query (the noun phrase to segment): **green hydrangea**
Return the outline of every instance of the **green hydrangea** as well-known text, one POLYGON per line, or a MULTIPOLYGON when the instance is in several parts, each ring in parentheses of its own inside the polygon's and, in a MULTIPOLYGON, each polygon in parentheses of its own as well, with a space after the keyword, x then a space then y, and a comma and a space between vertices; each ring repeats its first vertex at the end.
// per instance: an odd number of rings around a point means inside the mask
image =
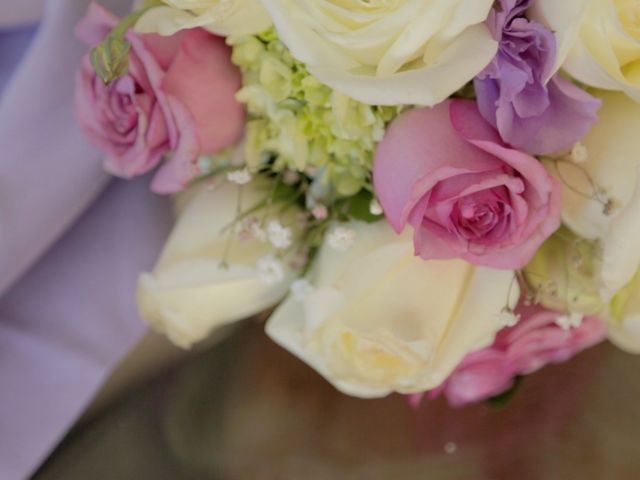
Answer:
POLYGON ((401 107, 385 107, 362 104, 322 84, 308 72, 304 65, 295 59, 272 30, 258 36, 234 36, 226 39, 233 48, 232 60, 243 71, 243 86, 236 97, 247 106, 250 117, 247 127, 245 147, 246 160, 250 167, 257 170, 267 165, 277 172, 287 169, 302 173, 321 183, 339 197, 354 195, 369 184, 375 147, 383 137, 387 124, 400 113, 401 107))

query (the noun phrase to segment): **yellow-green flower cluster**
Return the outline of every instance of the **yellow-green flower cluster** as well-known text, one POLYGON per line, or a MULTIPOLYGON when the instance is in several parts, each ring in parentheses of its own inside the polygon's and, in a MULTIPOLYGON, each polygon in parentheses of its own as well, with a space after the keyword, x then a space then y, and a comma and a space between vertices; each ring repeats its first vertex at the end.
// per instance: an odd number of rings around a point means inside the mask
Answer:
POLYGON ((600 313, 605 305, 600 294, 601 245, 597 242, 584 239, 574 234, 568 229, 563 227, 545 242, 540 248, 531 262, 524 270, 524 277, 533 296, 532 300, 546 307, 560 311, 576 312, 586 315, 594 315, 600 313))
POLYGON ((303 64, 295 60, 272 30, 258 36, 232 36, 227 39, 233 50, 232 60, 243 71, 243 87, 236 96, 246 106, 250 115, 246 133, 245 153, 248 166, 256 171, 267 165, 278 173, 286 169, 305 174, 322 183, 337 197, 354 195, 370 183, 372 164, 376 144, 382 139, 387 125, 399 112, 400 108, 372 106, 358 102, 322 84, 308 72, 303 64))

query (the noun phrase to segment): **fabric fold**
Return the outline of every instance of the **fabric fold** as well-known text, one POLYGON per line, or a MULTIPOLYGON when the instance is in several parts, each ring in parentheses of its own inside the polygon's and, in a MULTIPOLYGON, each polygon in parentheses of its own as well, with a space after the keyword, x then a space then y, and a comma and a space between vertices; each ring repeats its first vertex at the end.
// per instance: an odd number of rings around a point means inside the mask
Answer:
MULTIPOLYGON (((109 176, 102 171, 99 153, 86 142, 76 123, 73 109, 74 75, 85 48, 74 36, 74 27, 85 11, 89 1, 51 0, 47 4, 42 23, 36 36, 5 89, 0 104, 0 272, 0 295, 10 287, 55 241, 91 203, 109 181, 109 176)), ((121 10, 130 2, 123 0, 114 0, 113 5, 121 10)), ((11 10, 9 6, 3 6, 3 12, 11 10)))
POLYGON ((148 191, 147 177, 134 182, 115 182, 38 264, 0 300, 0 458, 0 479, 25 478, 41 463, 82 413, 115 366, 143 336, 146 329, 136 314, 135 291, 138 274, 151 266, 167 235, 171 222, 171 211, 167 199, 151 195, 148 191))
POLYGON ((11 29, 35 23, 41 19, 45 6, 46 0, 15 0, 5 2, 0 7, 0 29, 10 28, 11 29))
MULTIPOLYGON (((163 244, 173 219, 167 199, 149 193, 149 177, 131 183, 113 182, 102 169, 101 155, 85 141, 74 119, 74 75, 86 47, 74 38, 74 28, 89 4, 88 0, 47 0, 40 26, 22 27, 26 5, 36 6, 38 0, 25 0, 0 6, 0 211, 0 413, 0 479, 28 479, 86 408, 118 362, 140 341, 146 330, 137 315, 135 297, 138 273, 151 267, 163 244), (3 30, 11 19, 13 28, 3 30)), ((126 13, 130 0, 101 0, 113 12, 126 13)))

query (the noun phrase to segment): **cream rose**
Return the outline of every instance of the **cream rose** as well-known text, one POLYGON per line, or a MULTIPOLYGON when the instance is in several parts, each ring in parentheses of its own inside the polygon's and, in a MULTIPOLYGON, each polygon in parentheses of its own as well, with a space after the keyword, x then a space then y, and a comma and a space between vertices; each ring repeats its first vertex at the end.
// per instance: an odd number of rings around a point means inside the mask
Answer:
POLYGON ((169 36, 180 30, 201 27, 221 36, 252 34, 260 33, 272 26, 268 15, 261 5, 259 0, 159 0, 158 3, 163 3, 167 6, 159 6, 151 9, 137 22, 136 31, 143 33, 156 33, 169 36))
MULTIPOLYGON (((229 238, 228 227, 236 216, 239 186, 231 183, 223 183, 213 189, 203 188, 186 194, 177 223, 152 273, 144 273, 139 280, 138 302, 141 315, 149 324, 165 334, 177 345, 186 348, 204 338, 215 328, 256 314, 276 304, 287 292, 294 275, 285 262, 273 258, 274 246, 256 238, 241 240, 236 237, 229 238), (223 266, 223 258, 228 266, 223 266)), ((269 196, 269 187, 257 185, 255 180, 242 188, 242 208, 249 208, 269 196)))
POLYGON ((502 310, 508 302, 510 292, 517 299, 518 288, 512 271, 478 268, 462 261, 424 261, 415 257, 410 233, 398 237, 384 221, 373 224, 354 223, 348 226, 356 241, 348 250, 332 248, 330 237, 326 242, 308 279, 310 283, 303 293, 290 296, 276 311, 267 323, 267 332, 273 339, 308 363, 343 392, 360 397, 380 397, 395 391, 403 393, 423 392, 441 384, 468 353, 491 344, 497 331, 503 326, 500 321, 502 310))
POLYGON ((640 0, 537 0, 534 4, 532 11, 533 16, 547 25, 557 34, 559 49, 558 62, 574 77, 584 83, 599 88, 624 92, 635 100, 640 102, 640 0))
POLYGON ((640 106, 621 93, 606 92, 602 94, 603 106, 599 113, 599 120, 582 142, 585 148, 586 161, 577 164, 565 161, 553 163, 547 162, 550 172, 558 178, 564 186, 563 199, 563 219, 566 225, 581 237, 599 241, 603 249, 600 286, 603 299, 608 300, 632 279, 640 264, 640 185, 638 175, 640 164, 640 136, 637 131, 640 124, 640 106))
POLYGON ((433 105, 440 102, 468 82, 491 61, 497 50, 497 45, 484 23, 494 0, 374 0, 370 1, 350 0, 263 0, 263 5, 270 14, 280 37, 298 59, 306 64, 312 74, 333 88, 363 103, 388 105, 403 104, 433 105))
POLYGON ((603 106, 599 114, 600 118, 582 142, 585 148, 586 159, 583 163, 573 164, 568 162, 548 163, 551 172, 557 176, 565 186, 563 200, 563 218, 566 224, 580 236, 597 241, 602 251, 597 257, 596 263, 600 265, 593 278, 604 305, 608 305, 600 314, 608 323, 609 338, 621 348, 633 353, 640 353, 640 275, 636 274, 640 266, 640 137, 636 129, 640 122, 640 105, 621 93, 608 92, 601 94, 603 106))
POLYGON ((609 339, 618 346, 629 353, 640 354, 640 294, 640 271, 634 277, 631 282, 614 297, 610 305, 610 312, 608 326, 608 331, 609 339))

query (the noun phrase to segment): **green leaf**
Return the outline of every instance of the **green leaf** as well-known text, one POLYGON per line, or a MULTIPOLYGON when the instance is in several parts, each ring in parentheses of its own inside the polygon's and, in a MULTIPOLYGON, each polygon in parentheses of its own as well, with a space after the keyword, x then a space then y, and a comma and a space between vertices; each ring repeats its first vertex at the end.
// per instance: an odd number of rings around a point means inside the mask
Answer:
POLYGON ((310 228, 307 233, 306 238, 306 245, 312 249, 317 249, 321 247, 323 243, 324 237, 332 222, 331 218, 322 221, 318 224, 310 228))
POLYGON ((348 202, 348 207, 347 211, 349 216, 353 219, 363 221, 369 223, 373 223, 383 219, 383 215, 376 215, 371 212, 371 205, 374 198, 372 193, 363 189, 356 195, 350 198, 348 202))
POLYGON ((524 378, 523 376, 516 376, 514 379, 514 383, 512 387, 508 390, 503 393, 493 397, 489 398, 485 403, 490 407, 498 409, 506 407, 507 405, 520 389, 522 385, 524 378))
POLYGON ((274 186, 273 193, 270 199, 274 202, 288 202, 294 200, 298 195, 298 189, 294 186, 282 183, 277 179, 276 180, 278 183, 274 186))

